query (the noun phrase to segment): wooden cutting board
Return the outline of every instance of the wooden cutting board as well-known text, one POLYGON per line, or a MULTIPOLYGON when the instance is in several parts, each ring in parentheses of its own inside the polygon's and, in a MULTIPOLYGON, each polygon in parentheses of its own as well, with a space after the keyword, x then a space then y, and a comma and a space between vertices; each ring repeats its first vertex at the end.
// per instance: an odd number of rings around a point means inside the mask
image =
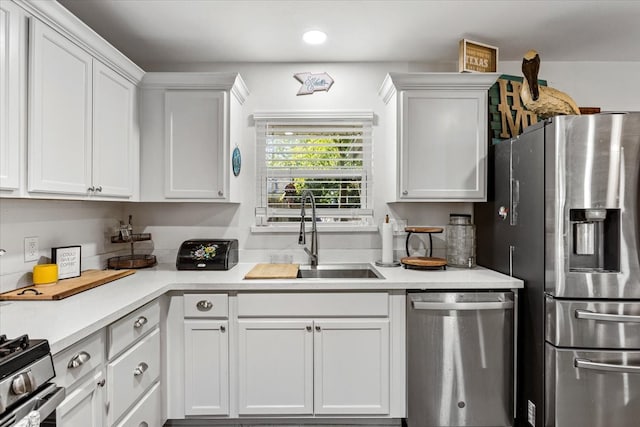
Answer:
POLYGON ((297 264, 257 264, 245 275, 244 279, 295 279, 297 276, 299 265, 297 264))
POLYGON ((0 294, 0 300, 59 300, 118 279, 135 273, 135 270, 87 270, 82 272, 80 277, 60 280, 56 283, 37 286, 33 285, 0 294))

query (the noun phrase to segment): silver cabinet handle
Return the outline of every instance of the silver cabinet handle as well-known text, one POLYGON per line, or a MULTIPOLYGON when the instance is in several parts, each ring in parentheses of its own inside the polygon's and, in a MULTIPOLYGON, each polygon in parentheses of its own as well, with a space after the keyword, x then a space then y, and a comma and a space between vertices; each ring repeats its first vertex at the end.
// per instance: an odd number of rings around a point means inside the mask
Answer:
POLYGON ((142 316, 140 316, 134 323, 134 328, 138 329, 145 325, 147 322, 148 324, 148 320, 146 317, 142 316))
POLYGON ((611 314, 595 312, 589 310, 575 309, 575 317, 579 319, 583 319, 600 321, 615 322, 623 322, 640 323, 640 315, 631 315, 611 314))
POLYGON ((218 195, 219 197, 223 197, 224 195, 223 191, 218 191, 218 195))
POLYGON ((135 375, 133 376, 139 376, 143 374, 148 368, 150 366, 144 362, 142 362, 138 364, 138 365, 134 370, 133 374, 135 375))
POLYGON ((202 311, 206 311, 210 310, 213 306, 213 305, 210 301, 206 300, 200 300, 196 305, 198 309, 202 311))
POLYGON ((313 331, 312 330, 312 326, 306 326, 306 330, 309 332, 313 331))
POLYGON ((74 369, 79 367, 83 365, 85 363, 90 360, 91 357, 90 354, 84 351, 82 351, 72 357, 68 363, 67 367, 70 369, 74 369))
POLYGON ((95 191, 98 192, 102 192, 102 186, 99 186, 95 188, 95 191))
POLYGON ((226 327, 223 325, 220 326, 220 331, 224 333, 226 331, 226 327))
POLYGON ((626 365, 593 362, 590 360, 577 358, 573 361, 576 368, 588 369, 602 371, 625 373, 631 373, 640 374, 640 366, 626 365))
POLYGON ((321 331, 321 327, 318 325, 316 325, 315 328, 316 331, 319 332, 321 331))
POLYGON ((95 187, 93 186, 90 187, 89 186, 87 190, 90 192, 94 192, 95 191, 95 187))
POLYGON ((106 383, 106 381, 104 378, 98 382, 97 385, 100 387, 104 387, 106 383))
POLYGON ((418 310, 485 310, 508 309, 512 309, 514 305, 513 301, 480 302, 449 303, 447 302, 434 302, 412 301, 412 308, 418 310))
POLYGON ((405 191, 402 191, 402 195, 408 195, 408 191, 407 190, 403 190, 405 191))

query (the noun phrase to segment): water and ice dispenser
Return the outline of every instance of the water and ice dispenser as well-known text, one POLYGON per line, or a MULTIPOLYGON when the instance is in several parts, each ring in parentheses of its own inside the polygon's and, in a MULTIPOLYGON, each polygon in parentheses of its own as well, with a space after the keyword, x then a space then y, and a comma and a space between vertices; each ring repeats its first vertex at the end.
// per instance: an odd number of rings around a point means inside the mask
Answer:
POLYGON ((595 208, 593 209, 570 209, 570 241, 571 249, 569 257, 569 265, 570 271, 581 272, 620 272, 620 209, 613 209, 595 208))

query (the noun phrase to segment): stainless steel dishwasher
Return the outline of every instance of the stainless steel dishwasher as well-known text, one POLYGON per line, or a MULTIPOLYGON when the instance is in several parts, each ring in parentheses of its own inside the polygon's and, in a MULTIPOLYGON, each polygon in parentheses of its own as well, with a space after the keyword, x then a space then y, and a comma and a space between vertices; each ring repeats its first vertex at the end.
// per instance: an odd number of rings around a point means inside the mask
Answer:
POLYGON ((477 426, 513 426, 513 381, 514 297, 512 292, 479 292, 429 292, 409 293, 407 299, 407 353, 408 409, 407 426, 412 427, 477 426))

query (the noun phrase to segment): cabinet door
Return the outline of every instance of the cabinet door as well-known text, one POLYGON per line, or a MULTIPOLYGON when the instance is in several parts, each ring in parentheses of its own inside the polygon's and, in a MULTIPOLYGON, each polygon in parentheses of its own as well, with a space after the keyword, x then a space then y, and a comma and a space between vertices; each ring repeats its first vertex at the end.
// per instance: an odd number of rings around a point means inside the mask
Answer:
POLYGON ((229 411, 229 378, 228 355, 229 350, 227 329, 228 321, 222 321, 199 319, 193 319, 184 321, 185 345, 185 415, 227 415, 229 411))
POLYGON ((34 19, 31 26, 29 122, 28 166, 28 191, 86 195, 91 182, 92 134, 92 59, 89 54, 57 32, 41 22, 34 19))
POLYGON ((224 199, 224 171, 226 167, 224 152, 224 145, 226 138, 225 127, 226 117, 225 113, 226 93, 222 91, 190 90, 167 90, 165 94, 165 197, 170 198, 224 199))
POLYGON ((305 414, 309 415, 313 413, 313 338, 312 320, 273 320, 239 320, 238 340, 239 354, 239 386, 239 415, 255 414, 305 414))
POLYGON ((389 397, 390 375, 389 356, 390 348, 388 319, 364 319, 360 320, 323 320, 315 322, 314 358, 315 362, 314 377, 315 414, 387 414, 389 410, 389 397))
POLYGON ((485 173, 487 130, 487 98, 486 91, 463 90, 456 91, 440 90, 411 90, 401 92, 400 158, 401 166, 399 188, 399 199, 406 200, 417 199, 439 201, 482 201, 486 198, 485 183, 485 173))
POLYGON ((101 370, 93 374, 83 383, 74 390, 68 394, 64 401, 56 408, 56 426, 69 427, 103 427, 105 415, 104 391, 104 374, 101 370))
POLYGON ((19 7, 10 2, 1 2, 0 7, 0 190, 15 190, 19 189, 20 157, 20 146, 22 142, 21 138, 24 133, 20 132, 21 120, 20 112, 23 104, 21 100, 21 74, 20 54, 21 22, 24 18, 19 7))
POLYGON ((133 126, 135 118, 134 110, 136 89, 134 85, 119 74, 98 61, 93 61, 93 163, 92 184, 98 196, 115 196, 130 197, 133 193, 134 176, 136 169, 134 162, 137 145, 133 139, 133 126))

